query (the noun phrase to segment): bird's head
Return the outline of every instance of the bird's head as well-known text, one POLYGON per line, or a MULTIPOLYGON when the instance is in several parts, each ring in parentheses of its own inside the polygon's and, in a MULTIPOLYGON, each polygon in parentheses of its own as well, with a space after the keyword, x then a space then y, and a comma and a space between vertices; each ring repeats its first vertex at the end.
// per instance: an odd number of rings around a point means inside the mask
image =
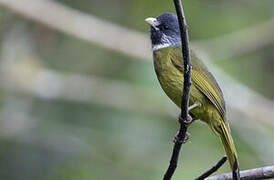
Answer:
POLYGON ((164 13, 162 14, 156 18, 146 18, 145 21, 151 26, 150 31, 152 46, 153 51, 168 47, 179 46, 181 45, 180 31, 177 17, 175 14, 171 13, 164 13))

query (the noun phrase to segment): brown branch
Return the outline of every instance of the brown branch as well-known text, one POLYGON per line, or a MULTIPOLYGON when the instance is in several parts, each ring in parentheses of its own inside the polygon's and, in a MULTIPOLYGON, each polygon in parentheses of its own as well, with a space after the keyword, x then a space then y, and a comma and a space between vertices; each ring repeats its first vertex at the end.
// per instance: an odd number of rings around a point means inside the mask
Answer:
POLYGON ((225 156, 220 160, 219 160, 217 164, 207 171, 197 178, 194 180, 203 180, 208 177, 215 172, 227 161, 227 157, 225 156))
MULTIPOLYGON (((254 169, 246 170, 240 172, 241 180, 254 180, 269 179, 274 178, 274 166, 268 166, 259 168, 254 169)), ((232 180, 232 178, 231 173, 227 173, 219 175, 218 175, 204 179, 207 180, 232 180)))
POLYGON ((188 30, 186 21, 182 5, 181 0, 174 0, 174 3, 177 14, 180 29, 181 35, 182 47, 182 51, 184 62, 184 84, 182 97, 181 104, 181 113, 179 119, 180 125, 180 129, 176 137, 172 155, 170 162, 170 164, 165 174, 163 179, 166 180, 170 180, 173 175, 176 169, 178 163, 178 159, 181 147, 185 139, 189 121, 188 116, 189 118, 188 112, 189 100, 190 96, 191 78, 191 71, 192 69, 190 52, 189 41, 188 30))

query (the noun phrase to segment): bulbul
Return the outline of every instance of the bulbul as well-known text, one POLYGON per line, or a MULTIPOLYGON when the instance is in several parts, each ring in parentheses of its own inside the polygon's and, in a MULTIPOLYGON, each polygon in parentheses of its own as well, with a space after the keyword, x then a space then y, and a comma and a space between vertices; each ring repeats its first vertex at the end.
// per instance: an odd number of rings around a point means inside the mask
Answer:
MULTIPOLYGON (((192 50, 191 52, 192 66, 192 83, 190 95, 190 106, 195 104, 198 106, 190 111, 190 113, 195 119, 199 119, 207 123, 214 133, 220 138, 229 161, 233 174, 233 179, 239 179, 239 164, 236 149, 231 134, 230 128, 226 118, 226 109, 222 91, 214 77, 200 59, 196 57, 192 50)), ((180 32, 177 15, 170 13, 164 13, 156 18, 147 18, 146 22, 150 24, 150 34, 152 46, 154 63, 154 68, 162 88, 169 98, 179 107, 181 106, 181 101, 184 77, 183 75, 184 71, 183 62, 184 61, 181 48, 182 48, 180 32)))

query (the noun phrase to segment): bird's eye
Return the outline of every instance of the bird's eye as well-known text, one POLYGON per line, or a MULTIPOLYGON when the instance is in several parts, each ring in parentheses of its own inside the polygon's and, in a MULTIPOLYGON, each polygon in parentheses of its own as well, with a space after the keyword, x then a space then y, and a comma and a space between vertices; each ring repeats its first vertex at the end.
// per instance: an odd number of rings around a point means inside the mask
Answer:
POLYGON ((170 28, 166 25, 164 25, 164 29, 167 30, 170 28))

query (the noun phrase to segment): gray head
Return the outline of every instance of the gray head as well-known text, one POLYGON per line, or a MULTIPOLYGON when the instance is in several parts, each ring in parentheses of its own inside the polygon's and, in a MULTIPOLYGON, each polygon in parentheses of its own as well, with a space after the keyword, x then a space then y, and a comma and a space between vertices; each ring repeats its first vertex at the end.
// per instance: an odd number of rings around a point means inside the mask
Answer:
POLYGON ((152 47, 153 51, 159 50, 159 49, 168 47, 179 46, 181 45, 180 31, 178 22, 177 15, 176 15, 172 13, 164 13, 162 14, 156 18, 147 18, 145 21, 151 25, 150 33, 151 37, 152 47))

